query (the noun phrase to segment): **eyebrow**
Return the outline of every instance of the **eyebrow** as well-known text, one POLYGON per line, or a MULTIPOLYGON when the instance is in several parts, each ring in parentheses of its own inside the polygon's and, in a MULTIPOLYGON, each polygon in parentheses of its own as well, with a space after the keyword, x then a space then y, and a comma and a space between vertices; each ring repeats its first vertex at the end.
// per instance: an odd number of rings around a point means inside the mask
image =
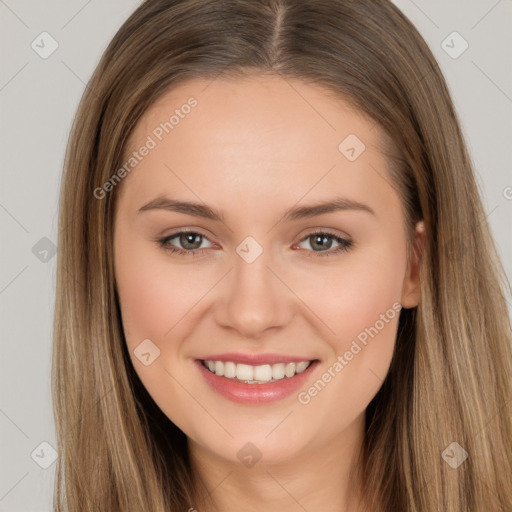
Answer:
MULTIPOLYGON (((370 206, 350 199, 338 197, 333 199, 315 204, 291 208, 284 213, 282 220, 296 220, 314 217, 324 214, 340 211, 350 210, 367 212, 375 216, 375 212, 370 206)), ((224 216, 220 211, 205 204, 176 200, 161 196, 152 200, 140 208, 138 213, 153 210, 163 210, 201 217, 224 223, 224 216)))

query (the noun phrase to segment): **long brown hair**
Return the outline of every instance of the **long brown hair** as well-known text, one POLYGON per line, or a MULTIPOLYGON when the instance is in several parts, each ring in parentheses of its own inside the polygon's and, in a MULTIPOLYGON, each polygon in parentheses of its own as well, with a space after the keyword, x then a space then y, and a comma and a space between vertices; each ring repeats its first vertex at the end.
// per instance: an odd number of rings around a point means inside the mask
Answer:
POLYGON ((190 78, 272 73, 322 85, 371 117, 390 139, 388 150, 392 179, 400 192, 409 227, 422 218, 427 234, 422 256, 420 305, 401 313, 396 349, 388 376, 367 410, 367 432, 363 454, 364 495, 370 510, 425 512, 444 511, 499 511, 512 506, 511 338, 504 292, 505 279, 486 220, 467 151, 445 80, 429 48, 410 21, 388 0, 145 0, 122 26, 105 51, 83 95, 68 143, 60 199, 57 289, 54 324, 53 401, 59 451, 54 498, 54 511, 184 511, 191 507, 198 488, 188 457, 186 436, 156 406, 133 370, 124 340, 113 269, 112 235, 117 187, 100 199, 93 194, 120 168, 128 137, 147 108, 172 87, 190 78), (456 470, 445 460, 457 450, 456 442, 469 456, 456 470))

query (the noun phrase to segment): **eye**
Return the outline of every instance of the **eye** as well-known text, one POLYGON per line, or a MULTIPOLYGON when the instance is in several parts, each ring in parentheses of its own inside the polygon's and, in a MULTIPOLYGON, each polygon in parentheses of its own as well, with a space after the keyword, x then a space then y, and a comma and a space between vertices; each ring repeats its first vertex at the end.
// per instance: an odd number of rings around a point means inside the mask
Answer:
POLYGON ((202 245, 204 241, 208 241, 208 238, 203 234, 192 231, 180 231, 157 241, 161 247, 170 252, 188 256, 194 256, 201 252, 205 249, 202 245), (170 242, 175 239, 177 239, 175 243, 170 242), (174 245, 178 243, 181 247, 174 245))
POLYGON ((318 232, 311 233, 304 237, 298 245, 306 243, 314 250, 312 251, 307 251, 309 256, 329 256, 337 254, 344 251, 348 251, 353 245, 352 241, 341 237, 333 233, 326 231, 316 231, 318 232), (333 243, 338 244, 335 248, 331 250, 333 243))

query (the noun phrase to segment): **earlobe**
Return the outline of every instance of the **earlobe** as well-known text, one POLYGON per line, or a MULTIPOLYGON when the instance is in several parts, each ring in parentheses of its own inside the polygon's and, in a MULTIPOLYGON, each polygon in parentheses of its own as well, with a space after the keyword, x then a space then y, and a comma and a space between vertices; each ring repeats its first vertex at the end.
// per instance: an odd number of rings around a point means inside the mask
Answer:
POLYGON ((403 308, 412 308, 418 305, 420 298, 420 268, 426 235, 424 221, 419 221, 416 225, 412 243, 412 248, 410 252, 409 258, 403 284, 401 303, 403 308))

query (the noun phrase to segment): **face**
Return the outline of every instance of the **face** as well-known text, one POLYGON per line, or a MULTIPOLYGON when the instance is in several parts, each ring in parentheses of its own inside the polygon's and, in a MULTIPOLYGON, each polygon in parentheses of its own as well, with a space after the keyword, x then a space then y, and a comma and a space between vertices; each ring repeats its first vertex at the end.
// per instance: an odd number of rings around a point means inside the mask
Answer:
POLYGON ((249 456, 261 457, 262 462, 284 461, 361 432, 365 409, 379 389, 389 367, 394 348, 400 307, 414 307, 418 302, 418 262, 408 258, 404 217, 399 196, 390 183, 387 160, 379 150, 382 134, 370 119, 318 86, 278 77, 255 76, 247 78, 188 81, 169 92, 147 111, 131 136, 125 156, 133 159, 130 170, 119 185, 114 230, 115 275, 126 341, 135 371, 159 407, 201 449, 221 459, 238 462, 249 456), (209 360, 213 373, 202 364, 209 360))

